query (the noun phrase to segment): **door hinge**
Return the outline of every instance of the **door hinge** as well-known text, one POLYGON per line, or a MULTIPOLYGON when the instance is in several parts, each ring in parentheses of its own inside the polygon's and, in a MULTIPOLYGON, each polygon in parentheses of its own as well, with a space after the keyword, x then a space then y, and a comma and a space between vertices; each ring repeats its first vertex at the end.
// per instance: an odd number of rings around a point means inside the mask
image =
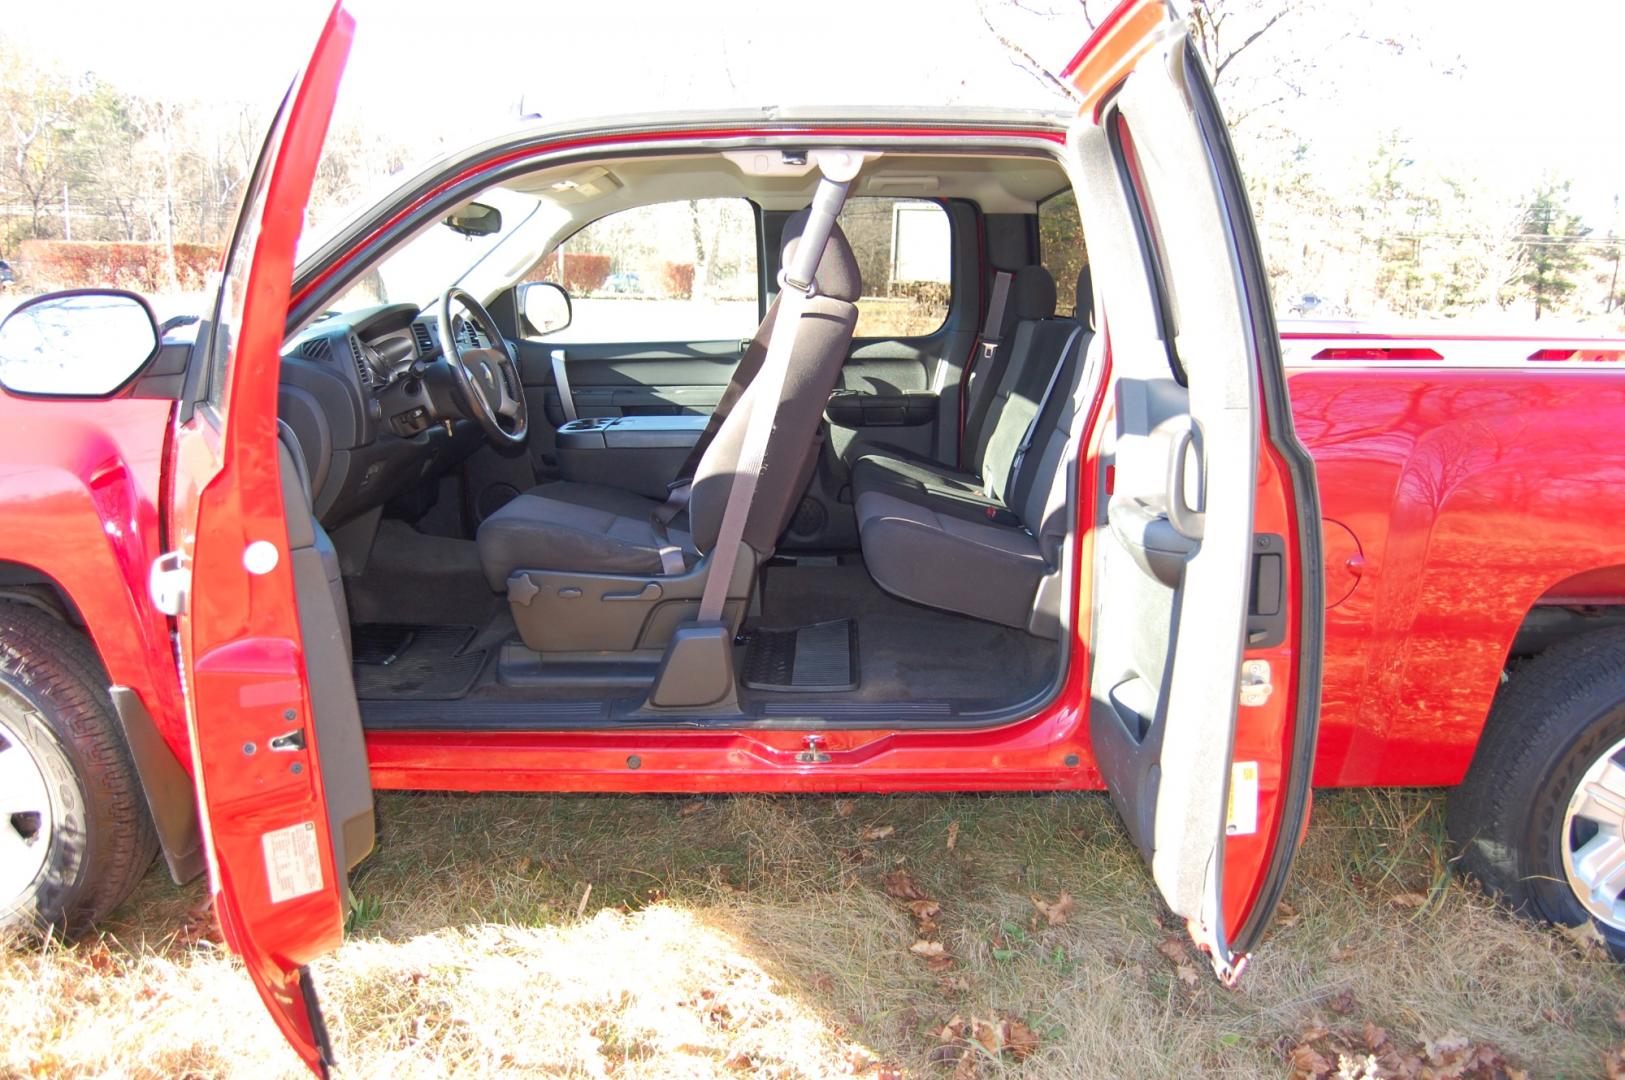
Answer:
POLYGON ((188 557, 181 551, 164 552, 153 561, 149 570, 148 589, 150 598, 155 607, 165 615, 173 617, 182 614, 187 607, 192 576, 188 557))
POLYGON ((1241 706, 1260 706, 1266 703, 1272 694, 1271 670, 1268 660, 1244 660, 1241 667, 1239 702, 1241 706))

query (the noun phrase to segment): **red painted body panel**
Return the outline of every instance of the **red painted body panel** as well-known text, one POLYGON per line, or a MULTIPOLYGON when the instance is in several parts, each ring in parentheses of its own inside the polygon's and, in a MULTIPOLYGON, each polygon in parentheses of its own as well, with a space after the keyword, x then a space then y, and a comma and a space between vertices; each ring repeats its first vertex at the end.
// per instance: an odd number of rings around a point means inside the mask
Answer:
MULTIPOLYGON (((1625 603, 1625 487, 1625 379, 1603 367, 1534 362, 1502 368, 1462 367, 1452 344, 1514 340, 1483 335, 1427 334, 1446 359, 1440 365, 1296 363, 1291 396, 1299 435, 1316 458, 1328 531, 1327 644, 1317 784, 1450 784, 1459 780, 1469 760, 1511 639, 1530 607, 1540 602, 1625 603)), ((835 758, 829 765, 796 765, 803 738, 793 732, 711 732, 527 734, 377 733, 367 738, 375 785, 385 789, 621 791, 873 791, 1098 789, 1080 706, 1085 690, 1081 670, 1073 670, 1060 701, 1036 718, 984 732, 829 732, 823 738, 835 758)), ((0 399, 0 497, 8 527, 0 538, 0 556, 54 577, 83 614, 114 682, 136 688, 183 763, 191 759, 166 622, 145 599, 146 566, 158 551, 158 502, 168 402, 128 399, 83 403, 24 400, 0 399)), ((1419 333, 1298 325, 1282 334, 1302 357, 1316 340, 1418 340, 1419 333)), ((942 129, 900 129, 885 134, 941 136, 942 129)), ((1529 350, 1555 339, 1528 338, 1529 350)))
POLYGON ((32 568, 57 582, 84 619, 112 683, 129 687, 140 696, 167 741, 190 768, 184 712, 167 619, 153 608, 147 596, 147 568, 161 551, 159 503, 172 401, 129 398, 84 402, 23 399, 7 395, 0 404, 0 559, 32 568))
POLYGON ((1328 612, 1317 784, 1456 784, 1466 770, 1514 636, 1529 609, 1544 598, 1580 597, 1586 602, 1625 603, 1625 381, 1607 370, 1553 370, 1532 366, 1521 369, 1359 369, 1297 372, 1289 383, 1299 435, 1315 456, 1325 517, 1341 523, 1356 536, 1363 567, 1348 598, 1328 612))

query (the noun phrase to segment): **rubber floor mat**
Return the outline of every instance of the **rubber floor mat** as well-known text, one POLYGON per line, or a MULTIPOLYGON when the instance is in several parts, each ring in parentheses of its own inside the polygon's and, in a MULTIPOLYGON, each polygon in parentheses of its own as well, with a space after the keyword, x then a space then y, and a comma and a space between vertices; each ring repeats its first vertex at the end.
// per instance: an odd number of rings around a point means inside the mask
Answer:
POLYGON ((759 690, 793 692, 840 692, 857 690, 859 683, 856 620, 849 618, 818 623, 792 630, 757 629, 750 633, 741 680, 746 687, 759 690))
POLYGON ((355 627, 351 636, 357 698, 375 700, 405 699, 448 700, 463 697, 474 687, 488 660, 487 650, 467 650, 477 631, 469 626, 425 626, 374 624, 355 627))

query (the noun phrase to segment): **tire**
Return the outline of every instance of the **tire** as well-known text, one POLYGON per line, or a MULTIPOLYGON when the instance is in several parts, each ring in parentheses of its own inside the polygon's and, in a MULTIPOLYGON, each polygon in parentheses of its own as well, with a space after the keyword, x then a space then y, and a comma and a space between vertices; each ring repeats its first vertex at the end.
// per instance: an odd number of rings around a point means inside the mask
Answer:
POLYGON ((152 862, 158 846, 142 790, 107 690, 107 678, 88 640, 46 612, 17 603, 0 603, 0 927, 77 935, 89 929, 126 898, 152 862))
POLYGON ((1583 840, 1605 831, 1590 820, 1570 821, 1571 803, 1583 780, 1610 755, 1625 755, 1625 629, 1594 632, 1557 644, 1521 666, 1497 697, 1467 775, 1447 801, 1447 830, 1462 854, 1462 867, 1517 912, 1567 927, 1593 922, 1615 957, 1625 961, 1625 924, 1618 917, 1604 918, 1587 909, 1564 857, 1583 840))

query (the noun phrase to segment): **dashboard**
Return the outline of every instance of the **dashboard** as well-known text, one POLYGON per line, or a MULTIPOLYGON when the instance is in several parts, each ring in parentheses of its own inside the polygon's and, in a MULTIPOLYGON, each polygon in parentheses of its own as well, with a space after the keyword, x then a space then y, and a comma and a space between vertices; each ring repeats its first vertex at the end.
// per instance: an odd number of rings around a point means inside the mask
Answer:
MULTIPOLYGON (((290 339, 283 349, 278 399, 279 416, 294 430, 310 475, 315 514, 329 530, 416 490, 455 466, 485 442, 476 424, 462 418, 448 397, 436 317, 408 303, 365 308, 320 319, 290 339)), ((458 318, 453 330, 463 342, 484 347, 490 344, 472 322, 458 318)))

